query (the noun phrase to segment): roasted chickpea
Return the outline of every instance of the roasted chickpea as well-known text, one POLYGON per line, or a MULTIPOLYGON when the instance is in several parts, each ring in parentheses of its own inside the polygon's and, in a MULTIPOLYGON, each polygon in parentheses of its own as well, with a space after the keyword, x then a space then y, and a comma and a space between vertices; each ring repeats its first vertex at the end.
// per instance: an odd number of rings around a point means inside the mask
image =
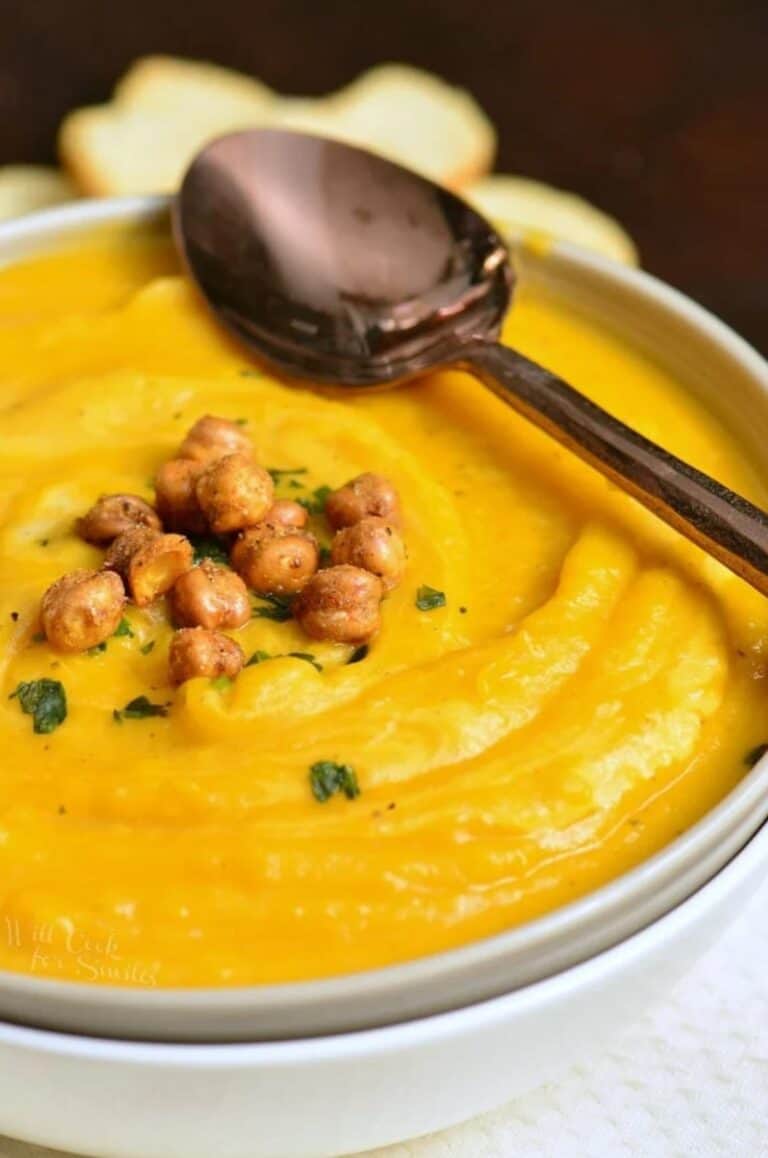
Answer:
POLYGON ((115 494, 101 496, 94 506, 76 522, 79 535, 86 541, 98 545, 108 544, 124 532, 137 527, 142 527, 158 531, 162 529, 161 521, 154 509, 141 497, 130 494, 115 494))
POLYGON ((105 558, 104 568, 118 572, 124 579, 135 604, 140 607, 146 606, 165 593, 174 585, 178 578, 192 567, 193 551, 190 542, 181 535, 131 531, 116 539, 105 558))
POLYGON ((251 617, 251 608, 247 589, 242 579, 228 568, 217 565, 207 559, 179 577, 171 590, 169 598, 172 617, 176 624, 187 627, 200 626, 209 629, 232 629, 244 625, 251 617))
POLYGON ((279 499, 274 501, 264 518, 265 523, 274 524, 301 529, 305 527, 308 520, 308 513, 305 507, 295 501, 284 499, 279 499))
POLYGON ((103 566, 105 570, 116 572, 127 584, 129 567, 131 560, 139 548, 159 537, 161 533, 146 527, 135 527, 124 532, 116 538, 108 548, 104 557, 103 566))
POLYGON ((231 555, 232 565, 245 581, 247 585, 260 594, 293 594, 300 591, 317 570, 319 559, 317 543, 313 536, 303 530, 271 523, 263 523, 243 532, 234 545, 231 555))
POLYGON ((274 486, 271 476, 246 455, 237 452, 213 461, 201 474, 196 485, 196 495, 201 508, 212 530, 220 534, 238 530, 255 525, 263 519, 273 502, 274 486))
POLYGON ((348 564, 369 571, 380 579, 385 592, 393 590, 402 580, 406 563, 405 545, 399 531, 384 519, 373 517, 366 517, 358 522, 337 532, 331 546, 331 560, 334 565, 348 564))
POLYGON ((166 528, 175 532, 202 533, 207 529, 206 521, 198 502, 195 488, 198 479, 204 468, 202 464, 190 459, 175 459, 162 464, 155 477, 156 506, 166 528))
POLYGON ((363 473, 330 494, 325 505, 325 514, 331 526, 335 529, 352 525, 365 517, 374 516, 382 518, 393 524, 399 524, 400 518, 399 498, 396 490, 391 482, 382 476, 372 473, 363 473))
POLYGON ((169 651, 169 674, 171 682, 178 685, 192 678, 201 677, 217 678, 223 676, 234 679, 244 666, 245 656, 240 646, 226 635, 200 627, 180 629, 173 637, 169 651))
POLYGON ((60 652, 80 652, 96 646, 110 637, 118 627, 125 606, 125 592, 120 576, 110 571, 78 570, 63 576, 48 588, 43 597, 41 607, 42 628, 50 645, 60 652))
POLYGON ((198 420, 188 432, 179 449, 179 456, 184 459, 190 459, 204 464, 233 453, 254 454, 251 439, 237 423, 230 420, 210 415, 206 415, 198 420))
POLYGON ((317 572, 306 585, 293 605, 294 617, 306 633, 315 639, 351 643, 362 643, 377 631, 380 625, 380 601, 383 593, 381 581, 368 571, 349 565, 339 565, 317 572))

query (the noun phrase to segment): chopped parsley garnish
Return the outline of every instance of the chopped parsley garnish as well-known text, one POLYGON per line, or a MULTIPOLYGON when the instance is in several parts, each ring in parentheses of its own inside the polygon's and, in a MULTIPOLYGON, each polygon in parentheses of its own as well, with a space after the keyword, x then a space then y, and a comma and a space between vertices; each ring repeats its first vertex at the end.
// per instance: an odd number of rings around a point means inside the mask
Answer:
POLYGON ((282 479, 306 474, 308 471, 306 467, 300 468, 268 468, 268 472, 272 478, 274 483, 278 484, 282 479))
POLYGON ((320 567, 327 567, 331 562, 331 549, 326 544, 319 547, 318 555, 320 567))
POLYGON ((332 491, 332 487, 325 485, 317 487, 309 496, 300 497, 297 500, 307 511, 311 515, 319 515, 324 512, 326 502, 332 491))
POLYGON ((146 656, 150 654, 153 650, 155 646, 155 640, 150 640, 140 648, 141 654, 146 656))
POLYGON ((421 585, 417 591, 415 605, 420 611, 429 611, 446 605, 446 597, 444 592, 433 588, 427 585, 421 585))
POLYGON ((193 563, 200 564, 204 559, 208 559, 217 564, 229 566, 229 553, 226 541, 217 537, 200 535, 189 535, 187 536, 193 547, 193 563))
POLYGON ((744 764, 750 768, 757 764, 757 763, 768 751, 768 743, 761 743, 747 753, 744 758, 744 764))
POLYGON ((92 657, 105 652, 107 649, 107 641, 102 641, 102 642, 88 649, 87 650, 87 654, 92 657))
POLYGON ((245 666, 253 666, 266 661, 274 657, 269 653, 263 650, 257 650, 248 660, 245 666))
POLYGON ((128 620, 124 616, 113 634, 114 637, 133 637, 134 633, 128 620))
POLYGON ((351 654, 347 661, 347 665, 359 663, 365 659, 369 653, 369 645, 364 644, 357 647, 351 654))
POLYGON ((24 713, 33 716, 33 731, 38 734, 49 734, 61 725, 67 717, 67 700, 63 685, 59 681, 43 678, 38 680, 19 683, 16 689, 9 698, 17 698, 24 713))
POLYGON ((323 671, 322 666, 311 653, 296 652, 288 653, 284 655, 274 655, 262 650, 256 650, 247 662, 245 666, 254 666, 271 659, 288 658, 296 658, 308 662, 318 671, 323 671))
POLYGON ((236 424, 245 427, 248 423, 248 419, 244 417, 240 417, 235 420, 236 424))
POLYGON ((35 632, 31 637, 31 641, 34 643, 41 643, 45 641, 47 636, 42 632, 35 632))
POLYGON ((277 622, 286 622, 292 618, 292 601, 290 597, 275 595, 261 595, 257 597, 266 606, 258 605, 253 608, 253 616, 257 618, 270 619, 277 622))
POLYGON ((327 760, 317 762, 310 767, 310 783, 313 796, 318 802, 323 803, 330 799, 334 794, 341 793, 349 800, 355 799, 360 793, 360 789, 355 771, 350 765, 342 764, 327 760))
POLYGON ((164 717, 168 715, 169 704, 158 704, 151 702, 146 696, 142 695, 133 699, 121 710, 113 709, 113 720, 120 723, 126 719, 142 719, 156 717, 164 717))
POLYGON ((222 692, 227 690, 233 686, 233 681, 229 676, 224 675, 210 679, 211 686, 218 691, 222 692))
POLYGON ((322 666, 311 653, 300 652, 287 653, 288 657, 300 659, 309 663, 319 672, 323 670, 322 666))

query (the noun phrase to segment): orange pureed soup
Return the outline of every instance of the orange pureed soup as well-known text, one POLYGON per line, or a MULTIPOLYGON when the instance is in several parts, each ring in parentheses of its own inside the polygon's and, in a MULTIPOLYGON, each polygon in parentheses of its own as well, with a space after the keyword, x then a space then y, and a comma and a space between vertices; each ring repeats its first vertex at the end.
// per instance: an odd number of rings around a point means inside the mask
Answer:
MULTIPOLYGON (((581 896, 649 856, 703 815, 746 771, 750 750, 767 738, 765 670, 768 604, 459 373, 436 375, 419 385, 363 398, 322 397, 284 385, 255 367, 209 320, 163 242, 121 238, 0 271, 0 655, 0 967, 50 977, 139 985, 228 985, 318 977, 400 961, 498 932, 581 896), (280 477, 278 493, 295 499, 370 469, 392 478, 402 495, 409 558, 406 579, 383 605, 383 627, 364 658, 352 664, 350 646, 308 641, 294 622, 254 617, 237 635, 245 651, 274 657, 247 667, 234 683, 197 679, 173 690, 166 675, 170 628, 164 603, 127 611, 128 629, 91 654, 58 655, 39 636, 39 598, 53 579, 74 568, 101 566, 102 553, 79 539, 73 524, 101 493, 133 492, 152 499, 151 477, 200 414, 245 420, 263 466, 306 471, 280 477), (36 734, 13 693, 22 681, 56 679, 67 692, 68 718, 50 734, 36 734), (362 793, 318 803, 310 791, 309 768, 323 759, 352 765, 362 793), (114 711, 139 695, 171 706, 165 717, 116 720, 114 711), (424 584, 445 593, 445 606, 419 610, 415 593, 424 584)), ((761 504, 768 502, 766 486, 729 433, 654 363, 561 305, 522 291, 505 336, 627 421, 761 504)))

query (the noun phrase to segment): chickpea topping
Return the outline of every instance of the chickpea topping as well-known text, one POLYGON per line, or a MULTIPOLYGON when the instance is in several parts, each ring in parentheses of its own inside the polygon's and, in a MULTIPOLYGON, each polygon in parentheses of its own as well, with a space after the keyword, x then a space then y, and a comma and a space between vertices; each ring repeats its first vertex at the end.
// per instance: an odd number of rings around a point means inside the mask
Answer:
POLYGON ((373 517, 366 517, 358 522, 337 532, 331 546, 331 560, 334 565, 348 564, 368 571, 380 578, 385 593, 393 590, 402 580, 406 564, 406 554, 404 542, 398 530, 384 519, 373 517))
POLYGON ((338 565, 318 572, 312 577, 294 603, 294 617, 305 632, 314 639, 351 643, 362 643, 375 633, 380 625, 380 601, 383 593, 381 581, 367 570, 348 565, 338 565))
POLYGON ((206 465, 216 459, 235 453, 253 455, 253 446, 250 438, 238 424, 230 420, 210 415, 206 415, 198 420, 189 430, 179 449, 179 458, 193 460, 206 465))
POLYGON ((169 651, 169 674, 171 682, 178 685, 192 678, 201 677, 217 678, 223 676, 234 679, 244 667, 245 657, 240 645, 226 635, 201 627, 180 629, 173 637, 169 651))
POLYGON ((104 558, 103 569, 116 572, 127 584, 129 567, 132 558, 139 548, 159 537, 160 533, 147 527, 135 527, 120 534, 108 548, 104 558))
POLYGON ((363 473, 330 494, 325 505, 325 514, 333 530, 352 525, 369 516, 376 516, 396 525, 400 522, 400 507, 398 494, 392 483, 382 476, 372 473, 363 473))
POLYGON ((269 474, 248 456, 241 453, 234 453, 218 459, 207 466, 197 481, 196 492, 199 504, 212 530, 216 533, 221 534, 253 526, 262 520, 272 504, 274 495, 274 484, 269 474))
POLYGON ((317 570, 319 562, 318 546, 314 536, 297 528, 271 523, 263 523, 243 532, 234 545, 231 555, 232 565, 245 581, 247 585, 260 594, 294 594, 301 590, 317 570))
POLYGON ((178 578, 193 566, 193 550, 188 540, 179 534, 161 534, 144 531, 129 531, 115 541, 107 554, 104 564, 106 569, 116 571, 123 577, 135 604, 140 607, 146 606, 165 593, 174 585, 178 578))
POLYGON ((196 490, 196 483, 204 468, 202 464, 190 459, 175 459, 162 464, 155 477, 156 506, 165 526, 171 531, 201 534, 207 529, 205 519, 197 499, 196 490))
POLYGON ((242 579, 228 568, 217 565, 207 559, 179 577, 170 592, 170 607, 173 621, 180 626, 188 627, 199 626, 210 630, 239 628, 251 618, 251 608, 247 589, 242 579))
POLYGON ((112 635, 119 625, 125 605, 125 592, 119 575, 109 571, 77 570, 62 577, 51 585, 44 594, 41 606, 42 628, 50 645, 58 651, 71 653, 83 651, 102 643, 112 635))
POLYGON ((103 495, 86 514, 77 521, 78 534, 86 541, 98 545, 105 545, 110 543, 121 534, 138 526, 159 531, 163 528, 156 511, 141 497, 130 494, 103 495))
POLYGON ((305 527, 308 520, 308 513, 305 507, 295 501, 284 499, 278 499, 273 502, 264 519, 266 523, 274 524, 301 529, 305 527))

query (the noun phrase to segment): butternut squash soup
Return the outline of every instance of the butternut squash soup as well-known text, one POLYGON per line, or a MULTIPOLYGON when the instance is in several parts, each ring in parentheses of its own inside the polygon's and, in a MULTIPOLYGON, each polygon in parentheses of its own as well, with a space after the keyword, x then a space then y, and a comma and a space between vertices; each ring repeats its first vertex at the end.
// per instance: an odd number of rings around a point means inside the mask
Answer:
MULTIPOLYGON (((503 930, 569 902, 633 867, 681 833, 735 786, 767 736, 768 603, 460 373, 437 374, 410 388, 351 398, 291 388, 253 364, 210 320, 164 242, 120 238, 0 271, 0 656, 0 968, 48 977, 143 986, 235 985, 315 978, 402 961, 503 930), (327 631, 306 594, 270 592, 256 541, 234 549, 218 533, 179 539, 155 493, 190 429, 208 415, 238 427, 253 447, 251 500, 299 518, 306 566, 327 609, 329 563, 364 574, 350 604, 364 627, 327 631), (383 538, 334 540, 328 495, 359 475, 373 473, 397 493, 402 549, 391 584, 367 559, 383 538), (162 534, 163 566, 131 564, 100 542, 103 508, 85 517, 102 495, 129 496, 150 537, 162 534), (85 597, 78 579, 40 600, 52 583, 78 570, 105 603, 95 644, 71 649, 59 598, 85 597), (215 615, 218 667, 197 646, 205 572, 191 573, 189 551, 226 595, 227 615, 215 615)), ((568 308, 522 288, 505 336, 626 421, 764 506, 768 491, 754 464, 720 423, 653 362, 568 308)), ((220 506, 219 478, 205 484, 216 528, 239 532, 220 506)))

